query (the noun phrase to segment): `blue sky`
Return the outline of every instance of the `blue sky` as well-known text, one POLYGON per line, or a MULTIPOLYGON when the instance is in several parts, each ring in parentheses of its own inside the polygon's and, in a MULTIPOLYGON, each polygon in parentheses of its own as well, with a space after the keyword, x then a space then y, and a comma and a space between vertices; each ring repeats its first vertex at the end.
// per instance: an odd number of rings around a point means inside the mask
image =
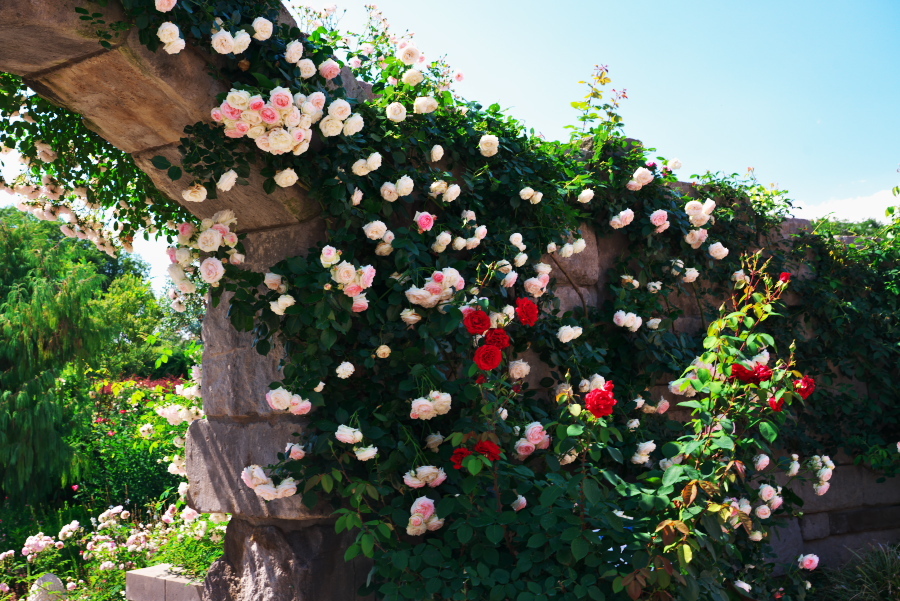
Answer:
MULTIPOLYGON (((797 215, 811 217, 832 212, 841 219, 883 217, 885 206, 898 203, 889 190, 900 183, 900 138, 900 38, 895 31, 900 19, 900 2, 892 0, 817 1, 795 0, 647 2, 560 0, 552 3, 523 0, 456 0, 452 2, 375 0, 396 33, 414 30, 417 44, 431 59, 443 55, 467 77, 456 89, 467 98, 488 104, 497 102, 548 138, 563 138, 577 114, 568 104, 586 93, 578 82, 589 77, 595 64, 608 64, 615 89, 627 88, 629 98, 622 106, 626 134, 639 139, 662 155, 683 160, 682 180, 706 170, 743 173, 752 165, 761 183, 778 183, 802 208, 797 215)), ((157 288, 164 285, 165 258, 162 245, 141 243, 137 250, 153 265, 157 288)), ((343 28, 358 30, 365 16, 362 2, 344 5, 343 28)), ((327 3, 308 2, 317 9, 327 3)))

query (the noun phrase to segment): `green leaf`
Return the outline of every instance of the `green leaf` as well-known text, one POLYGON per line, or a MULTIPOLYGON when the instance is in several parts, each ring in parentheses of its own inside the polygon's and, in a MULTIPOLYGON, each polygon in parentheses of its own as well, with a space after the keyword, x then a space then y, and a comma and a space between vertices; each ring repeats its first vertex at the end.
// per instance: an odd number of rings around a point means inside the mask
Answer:
POLYGON ((492 543, 496 545, 503 539, 504 535, 504 529, 501 525, 493 524, 488 526, 485 532, 487 539, 492 543))
POLYGON ((575 437, 579 436, 584 432, 584 428, 582 425, 575 424, 567 426, 566 433, 568 436, 575 437))
POLYGON ((465 523, 457 529, 457 538, 461 544, 465 544, 469 542, 472 538, 474 532, 471 526, 465 523))
POLYGON ((676 464, 667 468, 663 475, 662 482, 663 486, 672 486, 679 480, 683 473, 684 468, 680 465, 676 464))
POLYGON ((580 537, 573 540, 571 544, 571 551, 576 560, 581 560, 587 555, 590 550, 590 543, 584 537, 580 537))
POLYGON ((774 442, 778 435, 777 429, 774 425, 767 421, 762 421, 759 425, 760 432, 766 440, 770 443, 774 442))
POLYGON ((591 478, 586 478, 583 484, 584 493, 587 499, 592 503, 599 503, 602 499, 602 493, 596 481, 591 478))
POLYGON ((156 155, 151 159, 151 163, 158 169, 167 169, 172 166, 170 162, 166 157, 160 155, 156 155))
POLYGON ((173 181, 177 181, 181 178, 183 173, 181 167, 175 166, 169 168, 167 173, 169 178, 173 181))

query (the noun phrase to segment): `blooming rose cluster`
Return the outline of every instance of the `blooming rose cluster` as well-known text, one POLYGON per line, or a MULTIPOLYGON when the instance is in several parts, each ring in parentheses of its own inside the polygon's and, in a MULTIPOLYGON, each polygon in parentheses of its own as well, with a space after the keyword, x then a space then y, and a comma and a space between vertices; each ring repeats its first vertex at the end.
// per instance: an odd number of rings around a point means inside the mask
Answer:
POLYGON ((627 312, 620 310, 613 315, 613 323, 617 326, 626 328, 632 332, 636 332, 641 326, 643 322, 641 317, 631 312, 627 312))
POLYGON ((292 478, 285 478, 280 484, 276 486, 271 479, 259 465, 250 465, 245 468, 241 474, 242 481, 264 500, 269 501, 276 499, 289 497, 295 494, 297 489, 297 482, 292 478))
POLYGON ((647 464, 650 460, 650 454, 657 448, 653 440, 641 443, 637 447, 635 454, 631 458, 631 462, 638 465, 647 464))
POLYGON ((524 427, 523 437, 516 441, 514 448, 518 460, 524 460, 538 449, 543 450, 549 448, 551 442, 551 438, 546 432, 540 422, 533 422, 524 427))
POLYGON ((629 190, 634 191, 638 191, 644 186, 652 182, 654 177, 651 171, 643 166, 634 171, 631 179, 627 182, 626 187, 629 190))
POLYGON ((265 396, 267 402, 272 409, 278 411, 288 411, 295 415, 304 415, 310 412, 312 408, 312 404, 309 400, 303 399, 300 395, 291 393, 282 387, 268 391, 265 396))
POLYGON ((422 535, 427 531, 435 531, 440 529, 444 524, 444 520, 438 518, 436 514, 434 501, 423 496, 416 499, 412 505, 410 511, 410 518, 407 527, 407 534, 414 536, 418 536, 422 535))
MULTIPOLYGON (((97 249, 115 259, 117 250, 112 241, 114 234, 104 230, 103 225, 91 216, 79 216, 68 205, 55 203, 66 191, 51 184, 42 186, 18 185, 10 187, 0 182, 0 192, 7 192, 28 198, 31 202, 23 200, 17 203, 16 208, 43 221, 61 221, 60 230, 66 237, 92 241, 97 249), (42 199, 48 199, 55 202, 47 202, 42 199)), ((86 202, 86 189, 76 189, 75 193, 79 195, 79 200, 87 209, 98 210, 101 206, 86 202)), ((133 252, 130 241, 125 238, 120 238, 124 249, 133 252)), ((147 231, 156 232, 155 227, 150 226, 147 231)))
POLYGON ((668 220, 668 212, 662 209, 660 209, 655 211, 651 214, 649 219, 652 225, 656 226, 655 233, 661 233, 670 227, 670 223, 668 220))
POLYGON ((438 415, 445 415, 450 411, 452 399, 448 393, 433 390, 425 397, 420 397, 411 401, 410 419, 416 419, 429 420, 438 415))
MULTIPOLYGON (((227 209, 215 213, 212 218, 202 219, 199 229, 193 223, 182 223, 176 226, 178 233, 178 245, 166 249, 171 263, 168 268, 168 274, 181 294, 195 293, 197 288, 187 275, 197 272, 202 280, 212 286, 217 286, 225 272, 224 263, 229 262, 237 266, 244 262, 245 257, 234 248, 238 242, 237 234, 230 229, 237 222, 233 211, 227 209), (224 248, 227 258, 221 260, 213 256, 206 257, 200 264, 198 269, 192 264, 200 257, 200 253, 215 253, 224 248)), ((185 310, 183 301, 177 297, 173 301, 173 308, 180 312, 185 310)))
POLYGON ((809 469, 816 474, 817 481, 814 485, 814 490, 817 496, 822 496, 830 489, 830 480, 832 476, 835 465, 828 456, 820 456, 814 455, 809 459, 808 464, 809 469))
POLYGON ((190 423, 204 417, 203 411, 197 407, 186 407, 176 404, 160 406, 154 410, 158 415, 166 420, 172 426, 178 426, 186 422, 190 423))
POLYGON ((412 488, 421 488, 427 486, 435 488, 441 484, 446 480, 447 476, 443 469, 428 465, 420 467, 414 470, 409 471, 403 476, 404 483, 412 488))
POLYGON ((376 273, 375 268, 370 265, 357 268, 350 262, 340 260, 341 252, 330 246, 324 247, 320 256, 320 261, 324 268, 330 268, 332 280, 337 284, 339 289, 347 296, 353 299, 352 312, 364 312, 368 307, 368 301, 364 291, 372 286, 376 273))
POLYGON ((457 270, 451 267, 447 267, 439 271, 435 271, 426 281, 422 288, 414 286, 408 289, 405 294, 410 303, 431 309, 441 303, 446 303, 452 298, 456 291, 460 291, 465 287, 465 282, 457 270))
POLYGON ((545 293, 550 281, 550 274, 553 268, 549 265, 544 263, 539 263, 533 266, 537 274, 536 276, 525 280, 524 285, 525 291, 536 298, 541 296, 545 293))
POLYGON ((620 229, 629 225, 634 220, 634 213, 632 209, 625 209, 611 218, 609 224, 614 229, 620 229))

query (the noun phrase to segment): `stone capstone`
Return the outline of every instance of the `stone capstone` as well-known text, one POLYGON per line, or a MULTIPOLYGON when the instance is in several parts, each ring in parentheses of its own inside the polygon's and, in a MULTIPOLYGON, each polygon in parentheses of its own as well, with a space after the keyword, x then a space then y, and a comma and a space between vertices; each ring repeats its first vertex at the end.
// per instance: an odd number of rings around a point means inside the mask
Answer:
POLYGON ((369 561, 361 557, 345 563, 341 558, 344 551, 352 542, 355 534, 346 533, 336 536, 333 523, 327 520, 303 522, 288 530, 275 525, 255 524, 240 518, 233 518, 228 526, 224 556, 213 564, 207 577, 203 594, 203 601, 316 601, 323 600, 346 601, 372 599, 357 596, 357 591, 365 582, 371 566, 369 561))

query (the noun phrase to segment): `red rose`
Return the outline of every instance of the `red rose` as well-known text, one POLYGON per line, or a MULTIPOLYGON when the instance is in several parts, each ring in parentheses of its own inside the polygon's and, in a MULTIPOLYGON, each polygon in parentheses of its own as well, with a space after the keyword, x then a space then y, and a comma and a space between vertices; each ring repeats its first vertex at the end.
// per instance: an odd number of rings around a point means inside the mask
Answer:
POLYGON ((522 388, 523 387, 519 384, 514 384, 512 387, 513 392, 517 393, 517 394, 521 392, 522 388))
POLYGON ((477 443, 474 447, 476 451, 480 453, 492 461, 496 461, 500 459, 501 454, 501 450, 499 446, 493 442, 487 440, 477 443))
POLYGON ((476 310, 470 311, 465 315, 463 322, 469 333, 473 335, 480 335, 485 333, 491 326, 491 320, 487 313, 481 310, 476 310))
POLYGON ((614 385, 612 381, 608 381, 603 388, 592 389, 586 396, 586 407, 594 416, 599 418, 613 414, 613 408, 617 403, 613 395, 614 385))
POLYGON ((746 384, 750 384, 755 383, 756 377, 755 372, 748 369, 739 363, 732 364, 732 369, 731 376, 746 384))
POLYGON ((803 376, 802 378, 794 382, 795 391, 805 400, 816 390, 816 384, 814 379, 809 376, 803 376))
POLYGON ((461 469, 463 460, 467 457, 472 454, 472 451, 466 448, 458 448, 454 450, 454 451, 450 459, 453 464, 455 469, 461 469))
POLYGON ((539 314, 539 310, 536 304, 528 298, 519 298, 517 301, 516 314, 523 325, 530 326, 534 325, 537 321, 539 314))
POLYGON ((485 336, 485 343, 491 345, 495 346, 501 349, 504 349, 510 346, 510 339, 507 333, 502 328, 490 328, 485 336))
POLYGON ((498 347, 491 345, 483 345, 477 349, 474 355, 474 360, 480 369, 487 371, 489 371, 499 366, 502 360, 502 352, 498 347))
POLYGON ((783 409, 785 401, 783 397, 777 401, 775 397, 771 397, 768 401, 769 406, 776 412, 781 412, 783 409))
POLYGON ((481 385, 481 384, 485 384, 487 382, 487 378, 482 374, 483 375, 479 375, 475 380, 475 383, 481 385))
POLYGON ((757 384, 768 381, 772 377, 773 373, 772 369, 762 364, 758 364, 755 368, 753 372, 755 381, 757 384))
POLYGON ((792 275, 790 272, 782 272, 779 277, 779 281, 785 283, 787 283, 791 281, 792 275))

